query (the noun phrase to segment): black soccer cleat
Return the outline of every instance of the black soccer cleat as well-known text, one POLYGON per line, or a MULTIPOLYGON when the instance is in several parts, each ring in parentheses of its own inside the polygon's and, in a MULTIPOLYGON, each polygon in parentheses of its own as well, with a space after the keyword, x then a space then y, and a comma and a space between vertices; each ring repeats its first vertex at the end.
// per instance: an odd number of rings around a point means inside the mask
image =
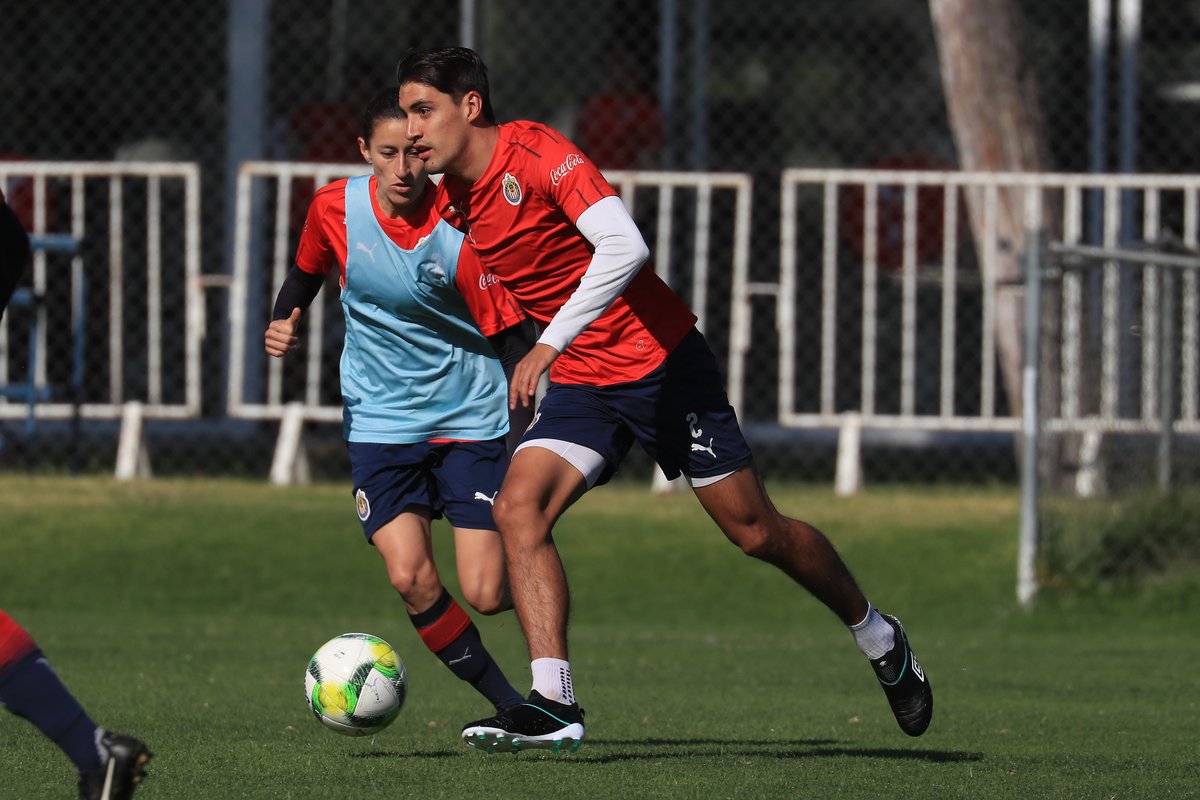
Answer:
POLYGON ((878 659, 870 659, 878 679, 884 690, 898 724, 905 733, 911 736, 920 736, 929 726, 933 711, 933 696, 929 680, 910 648, 905 630, 897 618, 886 614, 882 615, 895 630, 895 643, 891 651, 878 659))
POLYGON ((143 742, 131 737, 105 731, 99 743, 106 754, 99 769, 79 775, 78 783, 81 800, 130 800, 136 787, 146 776, 145 768, 153 754, 143 742))
POLYGON ((514 753, 530 749, 549 750, 554 753, 576 751, 581 746, 585 733, 583 722, 584 711, 575 703, 565 705, 546 698, 533 690, 526 701, 495 716, 469 723, 462 730, 461 737, 466 744, 489 753, 514 753))

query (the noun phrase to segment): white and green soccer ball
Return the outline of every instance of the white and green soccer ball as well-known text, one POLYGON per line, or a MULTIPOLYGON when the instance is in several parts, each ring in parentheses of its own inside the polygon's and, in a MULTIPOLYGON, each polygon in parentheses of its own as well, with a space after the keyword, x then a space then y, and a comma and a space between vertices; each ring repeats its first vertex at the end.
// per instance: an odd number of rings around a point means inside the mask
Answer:
POLYGON ((310 660, 305 677, 306 700, 313 713, 322 724, 343 735, 361 736, 374 734, 386 728, 398 715, 407 695, 407 677, 404 663, 394 649, 383 639, 367 633, 346 633, 336 637, 320 647, 310 660))

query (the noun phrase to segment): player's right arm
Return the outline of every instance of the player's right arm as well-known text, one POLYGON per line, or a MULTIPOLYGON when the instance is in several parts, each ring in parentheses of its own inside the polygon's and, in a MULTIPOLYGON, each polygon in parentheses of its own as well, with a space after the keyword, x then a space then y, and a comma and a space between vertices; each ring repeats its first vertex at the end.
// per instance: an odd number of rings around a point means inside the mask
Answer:
POLYGON ((281 357, 301 345, 296 330, 301 316, 315 298, 333 264, 338 261, 339 255, 332 240, 335 233, 328 222, 344 218, 344 181, 338 181, 318 191, 309 207, 297 252, 296 263, 291 266, 281 286, 273 307, 272 319, 264 335, 265 350, 272 357, 281 357), (339 199, 343 207, 339 211, 338 204, 339 199))

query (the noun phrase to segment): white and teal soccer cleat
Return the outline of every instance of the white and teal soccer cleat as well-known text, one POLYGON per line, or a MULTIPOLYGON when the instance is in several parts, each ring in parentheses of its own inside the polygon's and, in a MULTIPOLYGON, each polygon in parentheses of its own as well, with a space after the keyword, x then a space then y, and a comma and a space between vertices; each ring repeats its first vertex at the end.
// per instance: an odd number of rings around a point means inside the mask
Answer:
POLYGON ((931 686, 927 675, 910 648, 905 630, 897 618, 884 614, 883 616, 895 630, 895 643, 890 651, 880 658, 870 660, 876 676, 884 690, 894 715, 901 729, 910 736, 920 736, 929 726, 933 711, 933 698, 931 686))
POLYGON ((547 699, 534 690, 526 701, 493 717, 469 723, 462 729, 462 740, 470 746, 491 753, 514 753, 526 750, 548 750, 555 753, 576 751, 581 746, 585 733, 583 722, 584 711, 575 703, 567 705, 547 699))

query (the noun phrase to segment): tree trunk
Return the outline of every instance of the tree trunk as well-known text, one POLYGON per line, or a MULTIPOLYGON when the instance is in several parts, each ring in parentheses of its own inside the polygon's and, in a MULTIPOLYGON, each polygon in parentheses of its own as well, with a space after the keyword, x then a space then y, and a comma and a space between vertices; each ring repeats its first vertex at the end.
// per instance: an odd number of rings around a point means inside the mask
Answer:
MULTIPOLYGON (((1023 35, 1022 22, 1016 0, 929 0, 938 49, 946 103, 961 168, 965 171, 996 172, 1045 172, 1050 170, 1046 135, 1040 109, 1035 70, 1022 49, 1023 35)), ((1026 225, 1024 217, 1024 190, 1002 190, 999 194, 996 220, 997 256, 991 264, 985 256, 984 206, 982 192, 968 192, 967 199, 979 261, 984 279, 997 282, 995 332, 1002 381, 1012 414, 1021 415, 1023 314, 1022 259, 1026 250, 1026 225)), ((1042 324, 1042 408, 1047 411, 1057 410, 1059 391, 1056 365, 1058 358, 1057 311, 1060 295, 1056 288, 1044 284, 1042 324)), ((1043 238, 1048 242, 1060 238, 1060 197, 1043 197, 1043 238)))

